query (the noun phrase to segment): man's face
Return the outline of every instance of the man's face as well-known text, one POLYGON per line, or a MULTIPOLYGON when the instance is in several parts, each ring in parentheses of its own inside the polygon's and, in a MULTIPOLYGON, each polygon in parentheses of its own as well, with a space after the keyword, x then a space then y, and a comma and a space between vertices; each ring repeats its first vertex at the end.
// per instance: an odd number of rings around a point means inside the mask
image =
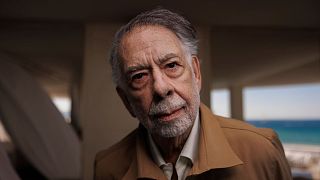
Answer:
POLYGON ((160 26, 143 26, 137 27, 123 37, 119 50, 122 58, 121 68, 122 76, 122 81, 121 85, 117 87, 117 91, 130 113, 138 119, 151 134, 155 134, 164 137, 175 137, 182 134, 191 127, 197 115, 200 104, 200 98, 199 94, 201 87, 201 77, 198 57, 189 55, 180 41, 172 31, 160 26))

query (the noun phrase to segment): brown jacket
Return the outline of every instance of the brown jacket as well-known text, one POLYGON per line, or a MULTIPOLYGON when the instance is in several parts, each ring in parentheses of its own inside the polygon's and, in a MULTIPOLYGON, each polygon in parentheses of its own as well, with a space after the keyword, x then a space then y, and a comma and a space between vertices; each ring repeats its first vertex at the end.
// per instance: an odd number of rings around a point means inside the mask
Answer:
MULTIPOLYGON (((202 104, 200 108, 200 121, 201 125, 198 160, 196 160, 187 178, 191 180, 196 179, 221 179, 228 180, 234 179, 239 180, 243 179, 248 180, 271 180, 292 179, 290 170, 281 144, 275 133, 269 129, 256 128, 252 126, 237 120, 232 120, 213 115, 209 109, 202 104)), ((121 179, 126 180, 141 179, 154 179, 165 180, 166 178, 161 169, 153 162, 145 139, 146 133, 144 128, 140 126, 121 141, 110 148, 97 154, 95 162, 95 180, 121 179)))

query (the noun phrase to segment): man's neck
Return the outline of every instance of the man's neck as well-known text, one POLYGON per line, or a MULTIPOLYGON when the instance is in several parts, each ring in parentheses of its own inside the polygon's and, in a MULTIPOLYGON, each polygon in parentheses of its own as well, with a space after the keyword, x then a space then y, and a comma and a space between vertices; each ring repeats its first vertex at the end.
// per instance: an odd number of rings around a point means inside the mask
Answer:
POLYGON ((166 138, 153 134, 151 135, 161 154, 165 161, 165 162, 175 164, 183 148, 185 143, 189 136, 192 129, 192 125, 190 128, 186 130, 186 132, 179 136, 170 138, 166 138))

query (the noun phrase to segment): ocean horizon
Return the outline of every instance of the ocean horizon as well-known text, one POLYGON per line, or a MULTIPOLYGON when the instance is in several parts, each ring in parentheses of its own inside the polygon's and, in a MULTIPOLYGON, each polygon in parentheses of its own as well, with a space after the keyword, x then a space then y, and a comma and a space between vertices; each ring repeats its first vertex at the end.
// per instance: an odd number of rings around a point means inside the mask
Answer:
POLYGON ((274 130, 278 135, 282 143, 287 144, 299 144, 316 145, 320 145, 320 119, 310 119, 306 120, 300 119, 301 120, 293 119, 285 119, 279 120, 275 119, 272 119, 268 120, 247 120, 247 122, 257 127, 266 128, 270 128, 274 130))

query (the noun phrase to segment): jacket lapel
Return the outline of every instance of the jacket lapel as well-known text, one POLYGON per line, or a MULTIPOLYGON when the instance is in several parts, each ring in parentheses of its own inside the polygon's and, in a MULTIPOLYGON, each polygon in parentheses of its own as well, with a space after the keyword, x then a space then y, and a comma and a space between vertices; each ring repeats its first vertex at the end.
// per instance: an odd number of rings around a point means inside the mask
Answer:
POLYGON ((136 156, 132 162, 126 174, 123 179, 127 179, 129 180, 142 178, 151 179, 166 179, 165 175, 164 174, 160 168, 154 163, 148 150, 145 137, 147 137, 146 130, 140 125, 138 129, 138 131, 136 141, 136 156))
POLYGON ((200 111, 200 121, 201 125, 199 145, 199 151, 198 158, 194 164, 189 174, 189 175, 193 175, 202 173, 211 169, 232 167, 238 165, 243 164, 243 163, 234 152, 230 146, 216 118, 212 113, 210 109, 208 109, 205 105, 201 104, 200 111))

